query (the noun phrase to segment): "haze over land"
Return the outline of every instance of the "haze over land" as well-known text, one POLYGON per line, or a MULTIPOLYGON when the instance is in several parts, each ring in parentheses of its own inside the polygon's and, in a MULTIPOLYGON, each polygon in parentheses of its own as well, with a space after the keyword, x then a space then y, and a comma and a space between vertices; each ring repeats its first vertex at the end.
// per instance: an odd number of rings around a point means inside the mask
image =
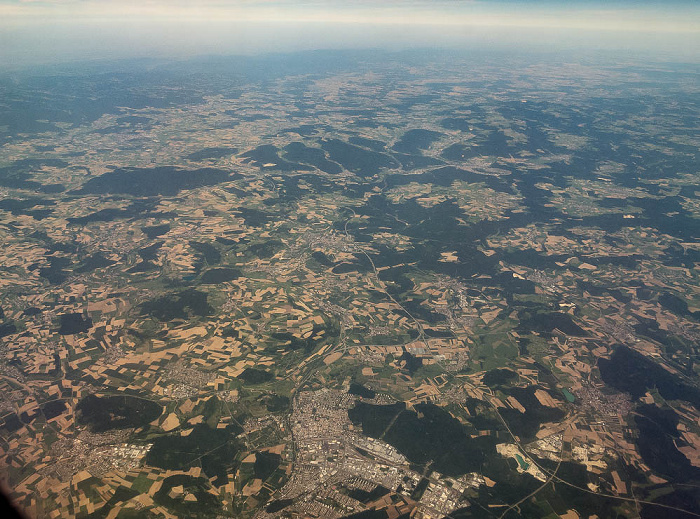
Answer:
POLYGON ((671 55, 679 59, 696 59, 700 40, 700 7, 694 1, 646 2, 618 1, 612 2, 508 1, 322 1, 244 1, 206 0, 201 2, 113 0, 36 1, 2 0, 0 4, 0 65, 60 62, 68 60, 166 56, 183 57, 201 54, 248 54, 308 49, 453 47, 495 48, 530 48, 553 51, 567 49, 593 50, 598 49, 671 55))

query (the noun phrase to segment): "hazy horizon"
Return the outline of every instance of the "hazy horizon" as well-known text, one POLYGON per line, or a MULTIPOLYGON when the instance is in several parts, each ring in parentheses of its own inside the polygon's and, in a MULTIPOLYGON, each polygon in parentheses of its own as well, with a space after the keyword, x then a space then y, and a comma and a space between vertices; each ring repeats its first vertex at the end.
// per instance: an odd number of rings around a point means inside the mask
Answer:
POLYGON ((66 1, 0 0, 0 65, 8 67, 82 60, 145 57, 185 58, 205 54, 252 54, 303 50, 380 48, 384 49, 485 47, 545 50, 625 51, 676 58, 683 61, 697 61, 700 53, 700 7, 692 2, 580 2, 573 7, 557 1, 392 1, 379 3, 360 0, 349 5, 339 2, 302 2, 259 0, 184 2, 113 0, 72 0, 66 1))

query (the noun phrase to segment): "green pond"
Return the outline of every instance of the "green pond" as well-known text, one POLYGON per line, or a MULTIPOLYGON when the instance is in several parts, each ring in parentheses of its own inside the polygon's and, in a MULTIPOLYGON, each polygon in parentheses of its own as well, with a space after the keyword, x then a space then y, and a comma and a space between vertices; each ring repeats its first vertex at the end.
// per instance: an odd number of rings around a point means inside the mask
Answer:
POLYGON ((568 402, 573 403, 575 400, 575 398, 573 394, 571 393, 566 389, 562 389, 562 392, 568 402))
POLYGON ((515 456, 520 466, 523 470, 528 470, 529 466, 529 464, 524 460, 520 454, 516 454, 515 456))

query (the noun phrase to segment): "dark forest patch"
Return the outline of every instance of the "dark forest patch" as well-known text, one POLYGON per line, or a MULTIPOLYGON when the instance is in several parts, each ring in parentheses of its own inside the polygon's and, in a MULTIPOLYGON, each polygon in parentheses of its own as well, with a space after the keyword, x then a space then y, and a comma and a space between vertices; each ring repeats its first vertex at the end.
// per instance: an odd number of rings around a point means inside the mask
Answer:
POLYGON ((88 395, 79 402, 76 408, 78 422, 89 425, 94 432, 103 432, 114 429, 120 429, 144 427, 161 415, 163 409, 160 404, 146 399, 128 396, 104 396, 88 395))
POLYGON ((354 395, 359 396, 363 398, 371 399, 376 396, 376 392, 361 385, 355 382, 351 382, 348 393, 354 395))
POLYGON ((603 381, 610 386, 620 391, 628 393, 635 399, 639 398, 645 394, 649 389, 656 388, 662 397, 668 400, 683 400, 693 404, 696 408, 700 408, 700 389, 685 383, 676 375, 674 375, 640 353, 625 346, 619 346, 614 351, 610 359, 599 358, 598 365, 603 381))
POLYGON ((150 239, 154 239, 159 236, 166 234, 171 228, 170 224, 166 223, 164 224, 140 227, 143 233, 150 239))
POLYGON ((363 148, 346 143, 337 139, 322 140, 322 148, 329 154, 330 159, 342 165, 345 169, 363 177, 369 177, 379 173, 381 169, 385 168, 398 166, 398 163, 393 158, 388 155, 363 148))
POLYGON ((75 273, 80 273, 91 272, 95 270, 108 267, 116 263, 116 262, 105 257, 102 252, 98 252, 84 259, 83 260, 81 265, 75 269, 75 273))
POLYGON ((584 330, 575 323, 570 315, 559 312, 546 312, 534 311, 536 312, 523 311, 520 317, 520 323, 517 329, 520 331, 536 333, 551 333, 556 329, 568 335, 580 337, 589 335, 584 330))
MULTIPOLYGON (((72 263, 69 258, 58 256, 47 256, 48 266, 39 267, 39 275, 45 279, 51 284, 56 285, 63 283, 68 278, 69 272, 65 269, 72 263)), ((28 268, 32 271, 32 265, 28 268)))
POLYGON ((272 257, 284 248, 284 244, 277 240, 269 240, 262 243, 253 244, 248 247, 248 250, 257 257, 261 259, 266 259, 272 257))
POLYGON ((137 253, 142 260, 147 261, 152 261, 158 259, 158 252, 164 243, 163 241, 159 241, 137 250, 137 253))
POLYGON ((495 369, 485 373, 481 381, 486 385, 490 387, 505 385, 509 384, 509 383, 518 379, 517 373, 509 369, 495 369))
POLYGON ((215 486, 227 483, 227 473, 231 471, 235 460, 241 448, 235 437, 243 431, 239 426, 232 424, 222 429, 212 428, 205 424, 195 425, 190 435, 172 434, 156 438, 145 459, 147 464, 167 470, 186 470, 195 464, 202 467, 205 474, 210 478, 216 477, 215 486))
POLYGON ((268 371, 255 368, 247 368, 237 377, 243 381, 247 384, 254 385, 260 384, 271 381, 274 377, 273 373, 268 371))
POLYGON ((210 243, 206 242, 202 242, 190 241, 189 246, 197 252, 200 256, 208 265, 212 266, 219 263, 221 260, 221 254, 217 247, 210 243))
POLYGON ((237 177, 224 170, 209 168, 190 170, 181 169, 173 166, 162 166, 153 168, 128 168, 118 169, 88 180, 77 193, 82 194, 126 194, 136 196, 175 196, 181 191, 214 185, 231 180, 237 177))
POLYGON ((217 268, 208 270, 202 274, 201 281, 202 284, 217 284, 232 281, 239 278, 242 275, 240 270, 232 268, 217 268))
POLYGON ((45 403, 41 407, 42 412, 48 421, 52 419, 56 417, 63 413, 67 408, 65 402, 61 400, 56 400, 45 403))
POLYGON ((17 332, 17 328, 15 324, 12 322, 6 322, 8 323, 4 323, 0 324, 0 338, 13 334, 17 332))
POLYGON ((265 406, 268 412, 274 413, 279 412, 285 412, 289 409, 290 403, 290 398, 282 395, 272 394, 265 394, 258 398, 258 401, 262 402, 265 406))
POLYGON ((700 469, 693 466, 688 458, 677 449, 676 440, 679 436, 677 428, 678 418, 675 412, 669 409, 662 409, 653 405, 644 405, 637 409, 639 414, 634 417, 639 433, 635 441, 640 454, 645 463, 656 472, 677 481, 686 481, 692 479, 700 478, 700 469))
POLYGON ((0 426, 0 430, 1 429, 11 434, 18 430, 24 425, 17 414, 13 413, 5 416, 0 426))
POLYGON ((161 321, 171 321, 175 319, 187 319, 194 316, 204 317, 212 314, 214 310, 208 303, 208 294, 194 289, 188 289, 181 292, 172 293, 144 303, 140 307, 142 315, 149 315, 156 318, 161 321))
POLYGON ((279 466, 281 462, 281 456, 277 454, 260 451, 255 453, 256 458, 253 469, 254 471, 254 477, 265 481, 272 475, 279 466))
POLYGON ((68 314, 63 314, 59 316, 59 328, 58 333, 61 335, 70 335, 87 332, 92 326, 92 319, 80 313, 70 313, 68 314))
POLYGON ((402 137, 392 146, 393 150, 401 153, 410 154, 420 153, 421 150, 425 150, 429 148, 431 144, 440 139, 443 135, 442 133, 423 129, 411 129, 404 133, 402 137))
POLYGON ((339 174, 343 169, 336 163, 328 160, 323 149, 309 147, 299 142, 292 142, 284 148, 285 153, 285 157, 292 161, 311 165, 322 171, 331 174, 339 174))
POLYGON ((294 501, 291 499, 282 499, 273 501, 266 507, 265 511, 270 514, 273 514, 278 512, 291 505, 294 501))

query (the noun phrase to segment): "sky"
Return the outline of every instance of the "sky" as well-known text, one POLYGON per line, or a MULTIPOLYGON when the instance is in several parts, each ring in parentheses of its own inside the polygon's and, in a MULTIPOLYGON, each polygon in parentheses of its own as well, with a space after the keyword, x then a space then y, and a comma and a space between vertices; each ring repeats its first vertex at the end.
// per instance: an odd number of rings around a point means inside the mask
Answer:
POLYGON ((187 57, 203 54, 249 54, 312 49, 444 47, 528 47, 544 49, 577 49, 644 52, 677 56, 678 60, 700 61, 700 1, 696 0, 610 0, 605 2, 584 0, 200 0, 0 0, 0 66, 90 59, 111 59, 129 57, 187 57))

